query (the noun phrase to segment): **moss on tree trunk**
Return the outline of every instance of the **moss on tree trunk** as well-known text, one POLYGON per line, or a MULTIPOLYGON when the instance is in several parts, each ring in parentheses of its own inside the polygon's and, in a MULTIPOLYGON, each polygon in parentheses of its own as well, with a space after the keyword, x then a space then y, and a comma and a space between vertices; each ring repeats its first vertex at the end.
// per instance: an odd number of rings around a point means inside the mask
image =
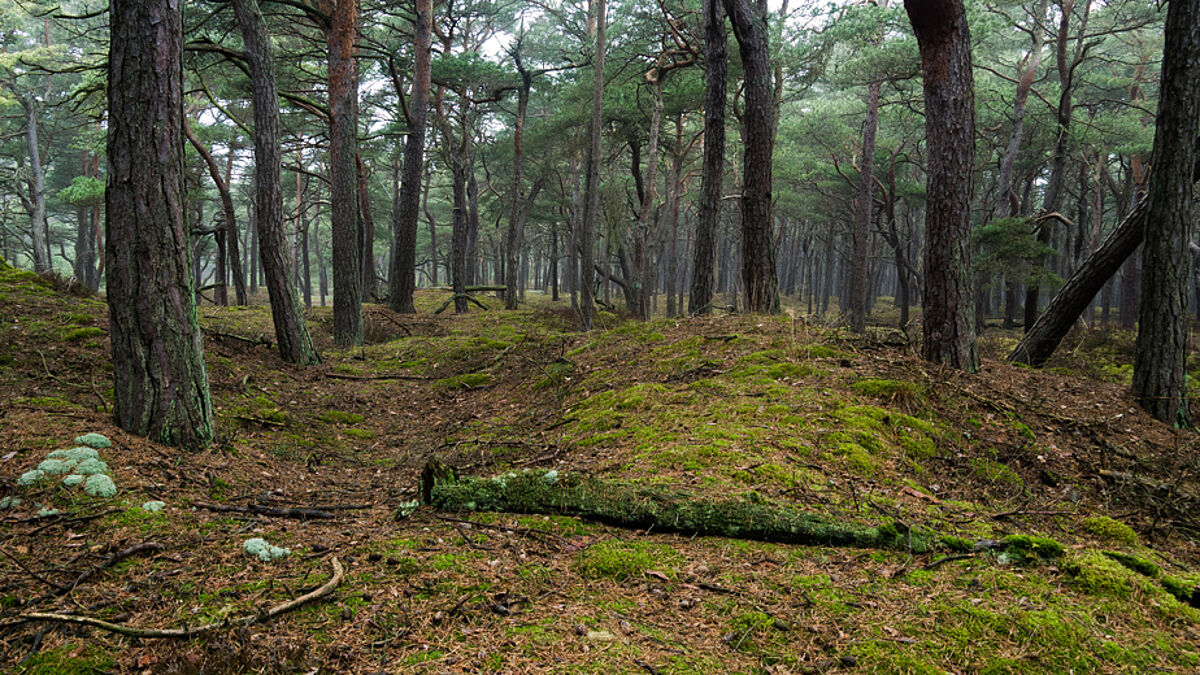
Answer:
POLYGON ((932 548, 929 538, 892 523, 870 526, 839 522, 784 505, 747 499, 706 499, 681 491, 661 487, 641 486, 552 471, 527 471, 488 478, 455 476, 452 470, 436 460, 431 460, 422 475, 421 496, 423 503, 445 511, 496 511, 573 516, 621 527, 687 535, 718 536, 802 545, 896 548, 925 553, 932 548))

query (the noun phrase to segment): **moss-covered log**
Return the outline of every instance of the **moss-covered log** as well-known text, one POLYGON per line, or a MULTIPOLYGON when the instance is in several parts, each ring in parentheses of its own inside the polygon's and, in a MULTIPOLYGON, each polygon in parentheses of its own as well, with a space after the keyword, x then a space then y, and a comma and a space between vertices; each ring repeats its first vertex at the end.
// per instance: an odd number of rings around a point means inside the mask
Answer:
POLYGON ((444 464, 432 459, 422 475, 421 495, 423 503, 444 511, 495 511, 573 516, 619 527, 702 536, 717 536, 804 545, 896 548, 924 553, 932 548, 929 538, 892 523, 870 526, 839 522, 780 504, 753 499, 707 499, 685 492, 650 486, 639 486, 554 471, 527 471, 510 473, 491 478, 457 477, 444 464))

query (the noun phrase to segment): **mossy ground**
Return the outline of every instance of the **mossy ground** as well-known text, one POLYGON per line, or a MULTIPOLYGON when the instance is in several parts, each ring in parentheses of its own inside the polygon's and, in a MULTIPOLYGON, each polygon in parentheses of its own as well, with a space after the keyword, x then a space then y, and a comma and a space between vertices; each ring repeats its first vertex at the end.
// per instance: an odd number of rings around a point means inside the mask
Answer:
MULTIPOLYGON (((48 630, 34 658, 21 664, 38 624, 0 632, 0 671, 71 672, 72 664, 124 672, 309 672, 506 672, 639 672, 684 673, 845 671, 850 672, 1196 672, 1198 624, 1186 601, 1199 580, 1200 556, 1186 531, 1165 526, 1195 517, 1163 509, 1193 503, 1195 439, 1151 423, 1132 407, 1120 385, 1068 374, 1028 371, 986 360, 982 377, 931 370, 880 330, 862 338, 790 318, 729 316, 636 323, 606 312, 595 332, 578 334, 570 308, 531 293, 526 309, 505 313, 493 297, 465 316, 431 315, 448 294, 419 292, 417 316, 367 307, 368 345, 342 352, 331 347, 329 309, 313 308, 307 316, 325 363, 309 370, 284 366, 270 347, 228 337, 274 340, 267 307, 201 309, 220 440, 208 451, 191 455, 153 445, 110 426, 110 369, 104 335, 67 339, 81 328, 108 329, 101 300, 66 296, 34 277, 0 270, 0 291, 18 311, 0 325, 0 395, 13 402, 0 421, 0 494, 24 499, 0 524, 6 552, 60 585, 135 542, 159 541, 163 551, 131 557, 90 579, 62 602, 43 601, 37 609, 69 609, 136 626, 176 627, 247 614, 315 588, 328 578, 331 551, 346 563, 347 578, 334 596, 245 631, 225 631, 191 643, 139 643, 96 631, 48 630), (391 520, 397 505, 414 497, 416 470, 434 453, 474 474, 537 466, 682 489, 705 496, 778 502, 863 524, 893 522, 942 535, 945 548, 932 554, 805 547, 616 530, 564 517, 482 513, 457 516, 419 510, 404 521, 391 520), (116 444, 103 453, 122 492, 113 501, 50 485, 16 491, 14 477, 86 431, 100 431, 116 444), (332 508, 335 519, 307 521, 213 512, 195 506, 210 502, 332 508), (1033 535, 1022 559, 977 551, 968 558, 934 562, 1011 535, 1033 535), (293 556, 266 565, 243 554, 240 544, 252 536, 292 549, 293 556), (161 513, 145 513, 139 505, 154 498, 168 504, 161 513), (26 521, 45 505, 61 510, 58 515, 26 521), (1117 518, 1135 537, 1099 517, 1117 518)), ((0 623, 47 588, 4 557, 0 623)))

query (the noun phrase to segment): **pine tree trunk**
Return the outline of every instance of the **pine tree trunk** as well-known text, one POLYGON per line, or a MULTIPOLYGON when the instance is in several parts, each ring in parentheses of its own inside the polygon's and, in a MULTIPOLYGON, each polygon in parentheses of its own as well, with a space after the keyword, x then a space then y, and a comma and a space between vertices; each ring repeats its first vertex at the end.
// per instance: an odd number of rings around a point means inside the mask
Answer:
POLYGON ((260 259, 270 301, 276 337, 283 361, 304 365, 315 364, 320 360, 312 344, 288 264, 284 230, 281 184, 281 151, 279 137, 280 121, 270 37, 256 0, 231 0, 241 30, 251 77, 254 125, 255 187, 255 221, 260 259))
POLYGON ((355 44, 358 25, 358 0, 325 0, 322 5, 330 20, 324 32, 328 48, 329 158, 333 286, 333 335, 335 344, 344 348, 362 343, 361 291, 362 283, 360 232, 358 223, 357 174, 356 165, 358 72, 355 44))
POLYGON ((394 250, 389 279, 389 305, 392 310, 404 313, 416 313, 413 298, 416 280, 415 276, 416 238, 418 223, 421 181, 424 173, 424 149, 427 125, 431 79, 432 0, 416 0, 413 39, 414 68, 413 83, 408 109, 409 129, 404 152, 399 209, 393 216, 394 250))
POLYGON ((916 35, 922 63, 928 160, 927 178, 924 310, 922 355, 926 360, 966 371, 975 371, 978 367, 971 303, 970 241, 974 138, 973 80, 968 27, 962 0, 906 0, 905 6, 916 35))
POLYGON ((882 80, 876 78, 868 87, 866 119, 864 124, 862 153, 853 238, 853 280, 850 299, 850 329, 858 334, 865 331, 868 310, 867 301, 867 280, 870 256, 869 246, 873 207, 874 155, 882 80))
POLYGON ((744 94, 743 119, 746 131, 744 152, 741 209, 742 253, 742 278, 746 312, 777 313, 780 308, 775 256, 773 248, 772 157, 775 130, 774 113, 774 96, 766 20, 762 10, 750 4, 750 0, 725 0, 726 11, 730 18, 739 47, 744 77, 744 94))
POLYGON ((725 115, 727 68, 727 42, 725 26, 725 10, 720 0, 703 0, 705 43, 705 77, 704 138, 699 215, 693 247, 693 267, 688 310, 691 315, 711 314, 714 293, 715 237, 720 214, 725 145, 725 115))
POLYGON ((583 219, 579 242, 581 253, 580 311, 581 327, 584 331, 592 330, 595 300, 593 283, 595 262, 594 248, 600 207, 600 173, 603 127, 602 110, 605 75, 605 58, 607 49, 606 34, 606 5, 608 0, 591 0, 594 7, 595 35, 594 67, 591 116, 588 129, 589 139, 586 161, 583 219))
POLYGON ((1196 130, 1200 122, 1200 0, 1173 0, 1168 4, 1158 114, 1150 180, 1144 239, 1142 291, 1132 384, 1133 394, 1141 406, 1162 422, 1183 427, 1190 426, 1186 368, 1188 325, 1188 290, 1192 221, 1192 174, 1196 159, 1196 130))
POLYGON ((213 439, 212 410, 188 255, 188 231, 183 214, 184 184, 182 77, 182 14, 179 0, 111 1, 110 27, 106 209, 108 274, 107 289, 114 374, 115 424, 128 431, 190 450, 204 449, 213 439))

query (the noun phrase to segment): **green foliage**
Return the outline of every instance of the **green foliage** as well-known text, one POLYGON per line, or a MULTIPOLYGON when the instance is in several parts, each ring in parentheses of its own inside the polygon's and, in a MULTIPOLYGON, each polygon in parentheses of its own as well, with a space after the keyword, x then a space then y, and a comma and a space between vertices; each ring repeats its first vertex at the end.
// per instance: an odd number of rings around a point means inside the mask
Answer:
POLYGON ((1052 246, 1038 241, 1030 219, 1023 218, 1001 218, 975 228, 972 237, 979 250, 976 260, 977 270, 986 273, 1003 273, 1006 279, 1030 285, 1050 286, 1060 284, 1062 280, 1047 269, 1047 263, 1059 254, 1052 246))
POLYGON ((71 206, 80 207, 89 207, 103 205, 105 192, 105 180, 98 178, 80 175, 73 178, 69 186, 59 191, 58 198, 71 206))

